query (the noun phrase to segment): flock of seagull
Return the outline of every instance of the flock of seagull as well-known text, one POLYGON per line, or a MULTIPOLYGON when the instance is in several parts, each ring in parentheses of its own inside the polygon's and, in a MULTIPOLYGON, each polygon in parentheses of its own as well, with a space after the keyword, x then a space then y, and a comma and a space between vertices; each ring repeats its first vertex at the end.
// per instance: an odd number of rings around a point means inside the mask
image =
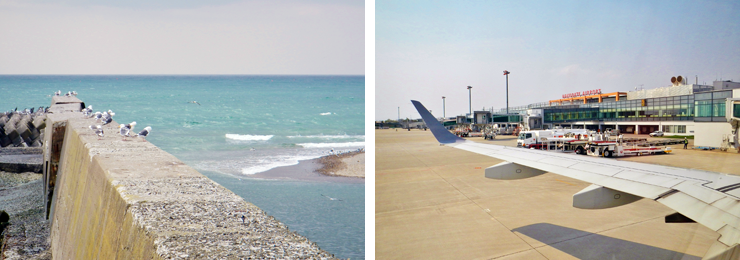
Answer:
MULTIPOLYGON (((82 109, 83 115, 87 118, 95 118, 96 122, 98 121, 102 123, 98 125, 90 125, 89 128, 99 137, 98 141, 99 140, 104 137, 103 125, 106 125, 112 122, 112 117, 116 114, 110 110, 102 112, 97 112, 93 113, 92 104, 86 108, 82 109)), ((151 127, 149 126, 146 127, 141 131, 137 134, 133 134, 134 132, 134 128, 137 123, 134 121, 128 124, 119 124, 119 132, 125 142, 126 137, 140 137, 144 138, 143 141, 146 141, 145 138, 151 131, 151 127)))

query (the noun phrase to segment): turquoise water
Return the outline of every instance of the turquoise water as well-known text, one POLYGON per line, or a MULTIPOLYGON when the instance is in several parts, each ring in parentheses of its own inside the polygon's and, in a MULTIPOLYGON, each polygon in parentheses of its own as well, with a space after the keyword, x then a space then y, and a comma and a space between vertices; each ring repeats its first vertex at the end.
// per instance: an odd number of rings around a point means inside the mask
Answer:
POLYGON ((78 98, 92 106, 94 111, 115 111, 114 119, 119 123, 137 122, 135 133, 150 125, 152 130, 147 140, 170 153, 288 225, 290 229, 306 236, 324 249, 342 258, 364 258, 364 183, 300 181, 296 180, 258 180, 248 176, 277 167, 297 164, 299 160, 317 158, 332 151, 354 150, 364 146, 365 137, 364 128, 364 76, 0 76, 0 111, 51 105, 51 96, 56 90, 78 92, 78 98), (343 199, 342 203, 327 200, 322 194, 343 199))

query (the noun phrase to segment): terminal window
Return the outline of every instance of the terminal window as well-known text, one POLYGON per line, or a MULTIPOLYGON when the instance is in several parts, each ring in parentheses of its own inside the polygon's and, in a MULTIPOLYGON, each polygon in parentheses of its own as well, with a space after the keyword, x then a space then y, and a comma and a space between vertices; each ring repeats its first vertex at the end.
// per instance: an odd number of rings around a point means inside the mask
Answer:
POLYGON ((684 125, 663 125, 662 127, 662 131, 666 133, 686 133, 686 126, 684 125))

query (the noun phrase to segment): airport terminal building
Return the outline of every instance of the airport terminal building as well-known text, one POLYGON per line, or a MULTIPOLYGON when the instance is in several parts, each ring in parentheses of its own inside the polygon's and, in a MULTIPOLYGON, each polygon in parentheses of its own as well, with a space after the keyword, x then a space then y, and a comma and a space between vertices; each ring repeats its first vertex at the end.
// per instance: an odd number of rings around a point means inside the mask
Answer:
MULTIPOLYGON (((525 128, 582 128, 594 130, 619 129, 622 133, 645 134, 660 130, 669 135, 695 135, 695 146, 720 147, 724 138, 732 134, 732 128, 725 117, 728 98, 740 98, 740 83, 729 81, 714 81, 712 85, 685 84, 685 81, 673 79, 673 86, 659 88, 622 92, 602 93, 600 89, 564 94, 561 98, 520 107, 509 107, 509 114, 520 114, 525 128)), ((495 118, 506 114, 506 107, 497 111, 476 111, 473 119, 474 123, 486 123, 495 122, 495 118)))

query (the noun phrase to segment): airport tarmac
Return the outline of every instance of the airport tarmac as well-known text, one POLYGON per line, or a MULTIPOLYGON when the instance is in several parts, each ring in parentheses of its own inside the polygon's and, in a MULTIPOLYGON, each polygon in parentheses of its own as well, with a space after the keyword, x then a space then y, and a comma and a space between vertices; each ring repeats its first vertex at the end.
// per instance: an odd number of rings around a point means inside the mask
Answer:
MULTIPOLYGON (((720 235, 698 223, 680 224, 666 224, 663 217, 676 212, 655 201, 645 199, 616 208, 597 210, 585 210, 572 207, 572 195, 591 184, 550 173, 527 179, 505 181, 484 178, 484 169, 502 161, 497 159, 453 148, 439 145, 430 131, 384 129, 375 131, 376 141, 376 184, 375 211, 376 258, 381 259, 700 259, 720 235)), ((683 145, 673 145, 673 154, 619 158, 626 160, 736 174, 740 174, 740 155, 730 152, 683 150, 683 145)), ((515 146, 515 136, 499 136, 496 140, 468 139, 483 143, 515 146)))

